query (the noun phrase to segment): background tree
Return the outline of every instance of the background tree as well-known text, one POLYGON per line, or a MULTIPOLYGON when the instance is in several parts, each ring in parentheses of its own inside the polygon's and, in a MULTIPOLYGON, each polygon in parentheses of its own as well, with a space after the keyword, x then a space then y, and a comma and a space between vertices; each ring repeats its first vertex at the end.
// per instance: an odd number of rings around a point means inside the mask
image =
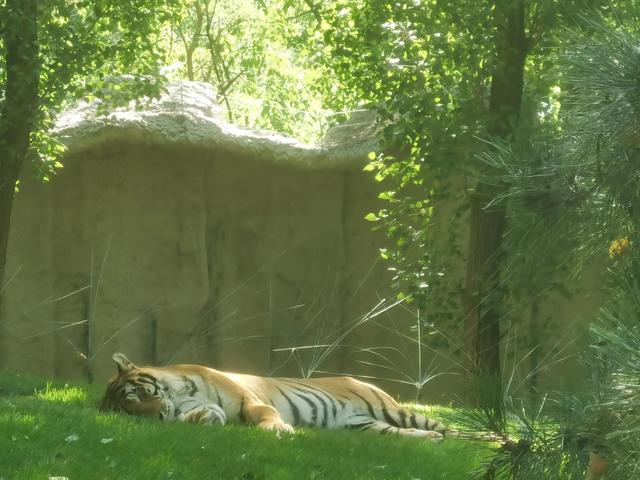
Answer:
MULTIPOLYGON (((524 63, 529 44, 525 36, 525 2, 417 2, 411 5, 370 0, 357 2, 341 2, 326 10, 324 16, 333 20, 320 43, 331 52, 327 68, 337 71, 337 78, 351 95, 353 104, 364 101, 377 108, 385 128, 385 148, 405 147, 406 156, 377 155, 369 168, 375 170, 377 179, 393 185, 382 197, 389 201, 389 208, 368 217, 385 225, 392 243, 382 254, 394 262, 396 286, 434 318, 443 318, 430 293, 440 284, 447 265, 434 250, 435 244, 430 235, 435 200, 445 198, 463 200, 464 192, 448 193, 471 166, 469 161, 478 147, 475 137, 501 136, 509 137, 517 122, 523 85, 524 63)), ((472 235, 469 245, 466 305, 467 327, 473 332, 471 363, 496 377, 499 369, 499 347, 500 330, 494 306, 497 301, 498 259, 505 215, 500 209, 484 210, 495 189, 481 182, 472 196, 472 235)), ((474 176, 490 174, 488 168, 479 173, 473 167, 474 176)))
MULTIPOLYGON (((478 183, 470 197, 470 225, 469 246, 467 250, 467 275, 465 297, 465 317, 467 334, 471 340, 471 353, 475 369, 482 373, 482 381, 493 385, 494 391, 484 389, 490 398, 480 400, 491 406, 498 407, 502 405, 500 346, 501 333, 500 324, 500 262, 502 241, 505 227, 505 212, 503 207, 488 206, 501 188, 498 182, 491 181, 492 172, 483 169, 485 178, 478 183)), ((497 2, 494 11, 495 50, 490 92, 487 134, 492 137, 498 137, 511 142, 519 121, 524 85, 524 67, 531 40, 525 33, 525 0, 507 2, 497 2)))
POLYGON ((121 105, 136 97, 158 95, 161 88, 159 72, 163 57, 159 40, 163 26, 178 13, 178 8, 158 0, 135 0, 131 2, 82 0, 7 0, 0 3, 0 59, 0 190, 0 292, 3 287, 3 277, 14 192, 25 161, 32 162, 36 174, 45 180, 60 165, 59 158, 64 148, 49 136, 48 131, 56 114, 71 101, 81 98, 99 98, 105 106, 121 105))
MULTIPOLYGON (((467 274, 460 300, 464 298, 469 364, 497 379, 500 369, 500 342, 510 323, 506 301, 534 305, 537 297, 560 284, 547 281, 549 276, 541 273, 535 277, 540 283, 532 286, 532 278, 512 267, 520 262, 522 252, 514 251, 511 240, 505 245, 505 233, 526 232, 526 226, 508 211, 509 205, 494 200, 507 194, 501 170, 476 154, 499 145, 509 150, 520 149, 524 143, 533 142, 542 117, 546 116, 545 129, 559 128, 556 120, 560 73, 553 70, 568 27, 580 22, 579 14, 585 12, 613 19, 634 7, 631 2, 576 1, 456 2, 429 1, 399 4, 377 0, 344 1, 318 4, 324 21, 323 35, 312 37, 316 50, 324 53, 326 71, 332 72, 323 86, 326 92, 340 91, 335 100, 338 109, 366 103, 377 110, 384 129, 385 149, 403 146, 405 155, 375 155, 368 168, 390 188, 380 197, 388 202, 388 207, 367 217, 386 229, 390 242, 381 254, 392 261, 399 295, 409 296, 427 315, 424 331, 429 332, 430 319, 447 320, 446 304, 437 293, 444 290, 451 298, 451 283, 447 283, 448 263, 463 251, 455 237, 443 247, 432 236, 435 206, 452 199, 469 207, 470 237, 466 252, 467 274)), ((450 232, 462 233, 460 218, 457 225, 447 226, 450 232)), ((459 315, 446 328, 461 329, 459 315)), ((494 405, 500 405, 495 397, 500 389, 493 390, 494 405)), ((540 257, 527 256, 531 261, 540 263, 540 257)))
MULTIPOLYGON (((583 17, 581 27, 564 33, 564 40, 556 58, 560 114, 551 129, 546 121, 509 144, 497 141, 482 157, 496 171, 504 190, 493 201, 505 205, 512 216, 513 238, 507 241, 507 248, 533 260, 510 264, 509 271, 521 277, 532 272, 546 277, 548 283, 568 281, 586 267, 606 265, 608 272, 604 289, 609 298, 592 327, 589 346, 581 352, 582 368, 578 374, 583 380, 582 389, 548 394, 538 405, 527 407, 505 391, 505 406, 512 420, 500 433, 503 438, 518 437, 518 443, 507 441, 487 466, 484 478, 582 478, 599 479, 606 473, 606 478, 619 479, 635 478, 640 471, 638 399, 635 386, 640 370, 637 352, 640 339, 638 319, 640 263, 636 247, 638 227, 638 103, 640 96, 638 77, 640 31, 633 17, 636 5, 631 1, 615 5, 619 15, 583 17)), ((472 411, 468 413, 469 427, 475 429, 495 424, 484 412, 472 411)))
POLYGON ((38 108, 38 92, 40 67, 37 18, 38 14, 38 0, 25 1, 9 0, 5 6, 2 18, 4 68, 0 67, 0 80, 4 85, 3 94, 0 99, 0 289, 3 289, 3 276, 7 250, 10 221, 14 192, 22 163, 30 143, 30 135, 35 122, 38 108))

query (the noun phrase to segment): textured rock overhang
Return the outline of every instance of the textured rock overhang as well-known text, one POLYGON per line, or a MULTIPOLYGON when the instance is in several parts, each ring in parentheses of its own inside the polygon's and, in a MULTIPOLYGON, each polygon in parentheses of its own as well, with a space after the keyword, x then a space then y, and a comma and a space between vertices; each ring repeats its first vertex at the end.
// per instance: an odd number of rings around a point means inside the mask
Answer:
POLYGON ((73 153, 79 153, 112 142, 132 142, 153 145, 169 145, 201 148, 216 151, 224 151, 302 169, 320 169, 355 170, 363 168, 368 152, 376 149, 375 132, 375 115, 370 112, 361 113, 346 123, 330 129, 321 145, 308 145, 274 132, 239 127, 223 120, 224 112, 216 101, 214 90, 209 84, 183 81, 169 84, 161 98, 152 101, 141 110, 133 108, 119 109, 105 115, 98 112, 97 103, 82 103, 62 113, 58 119, 53 134, 73 153))

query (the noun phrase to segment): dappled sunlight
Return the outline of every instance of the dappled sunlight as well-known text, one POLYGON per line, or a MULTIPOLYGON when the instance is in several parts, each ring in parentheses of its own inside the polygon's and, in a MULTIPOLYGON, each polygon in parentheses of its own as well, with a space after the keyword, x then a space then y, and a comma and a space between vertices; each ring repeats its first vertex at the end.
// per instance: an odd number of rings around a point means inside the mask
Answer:
POLYGON ((0 478, 177 480, 195 478, 376 480, 401 479, 640 480, 640 175, 640 0, 583 1, 213 0, 48 0, 0 0, 3 21, 0 47, 0 358, 0 478))
POLYGON ((2 475, 8 474, 8 478, 49 478, 51 472, 62 473, 69 478, 134 478, 142 480, 164 478, 308 478, 311 471, 319 478, 342 480, 357 478, 383 479, 390 478, 418 478, 427 463, 435 478, 464 478, 465 473, 477 467, 485 454, 478 446, 456 441, 449 444, 437 445, 412 439, 350 431, 301 428, 293 435, 279 435, 253 427, 230 425, 218 428, 187 424, 174 424, 93 409, 87 400, 87 389, 69 386, 54 388, 50 387, 32 396, 23 396, 0 402, 0 430, 10 431, 9 444, 10 458, 2 458, 2 475), (454 466, 448 461, 454 454, 458 460, 454 466), (370 466, 371 458, 382 459, 374 463, 376 468, 370 466), (38 423, 47 426, 38 430, 38 423), (59 416, 64 410, 64 422, 59 416))
POLYGON ((71 402, 84 402, 87 398, 87 393, 85 389, 77 387, 67 386, 60 388, 55 388, 48 385, 45 390, 37 393, 36 397, 43 400, 68 403, 71 402))
POLYGON ((123 416, 113 413, 105 413, 97 412, 95 419, 96 424, 104 426, 111 426, 118 425, 122 420, 123 416))
POLYGON ((16 422, 24 425, 31 426, 35 425, 36 421, 36 419, 34 415, 29 414, 25 414, 19 413, 20 414, 16 414, 14 418, 16 422))

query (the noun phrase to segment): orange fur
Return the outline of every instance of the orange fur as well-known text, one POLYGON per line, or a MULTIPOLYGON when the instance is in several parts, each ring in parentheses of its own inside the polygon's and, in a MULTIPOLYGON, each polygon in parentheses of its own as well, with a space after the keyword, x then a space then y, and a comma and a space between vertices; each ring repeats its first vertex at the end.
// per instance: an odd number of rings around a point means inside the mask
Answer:
POLYGON ((122 411, 135 415, 149 415, 165 420, 212 424, 239 423, 253 425, 269 430, 292 432, 294 427, 307 425, 328 428, 348 428, 423 437, 434 441, 441 440, 447 429, 441 424, 402 407, 388 394, 371 384, 348 377, 317 378, 313 379, 272 378, 224 372, 197 365, 176 365, 164 367, 137 367, 121 354, 113 355, 119 373, 109 382, 100 409, 122 411))

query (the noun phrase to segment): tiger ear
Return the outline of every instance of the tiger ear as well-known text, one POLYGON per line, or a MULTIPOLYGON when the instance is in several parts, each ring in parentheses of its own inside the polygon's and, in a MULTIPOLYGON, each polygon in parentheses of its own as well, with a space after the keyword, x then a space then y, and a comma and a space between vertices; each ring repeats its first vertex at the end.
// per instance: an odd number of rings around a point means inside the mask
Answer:
POLYGON ((119 375, 131 372, 132 370, 137 369, 137 366, 130 361, 124 354, 120 353, 114 353, 112 358, 116 364, 118 371, 119 375))

